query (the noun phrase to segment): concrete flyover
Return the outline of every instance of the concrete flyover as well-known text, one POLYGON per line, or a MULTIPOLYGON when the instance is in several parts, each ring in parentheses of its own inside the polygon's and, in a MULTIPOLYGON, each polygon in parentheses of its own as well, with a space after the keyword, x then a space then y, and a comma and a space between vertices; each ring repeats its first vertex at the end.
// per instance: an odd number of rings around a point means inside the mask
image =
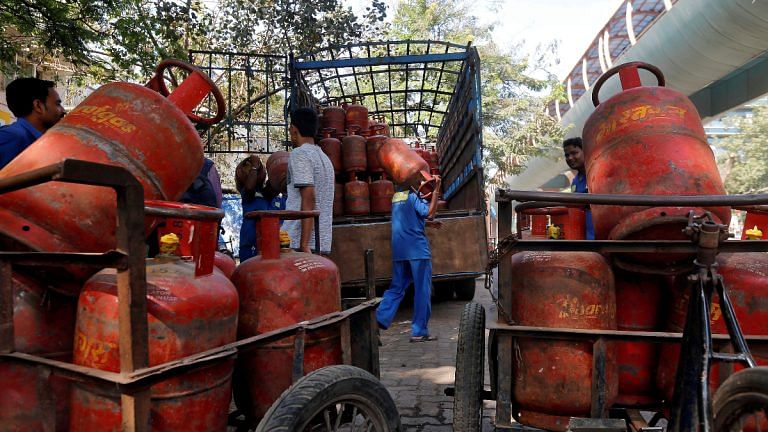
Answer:
MULTIPOLYGON (((668 87, 679 90, 691 98, 705 121, 758 97, 768 93, 768 0, 627 0, 620 6, 564 81, 568 94, 568 101, 550 106, 550 114, 559 118, 562 125, 568 128, 566 136, 579 136, 586 120, 594 109, 591 98, 594 83, 599 75, 612 66, 632 61, 642 61, 659 67, 665 75, 668 87)), ((564 162, 545 158, 531 160, 530 168, 520 175, 508 179, 512 189, 534 189, 566 168, 564 162)), ((605 100, 619 91, 618 77, 608 79, 600 92, 600 99, 605 100)), ((649 74, 641 72, 642 81, 653 85, 655 79, 649 74)))

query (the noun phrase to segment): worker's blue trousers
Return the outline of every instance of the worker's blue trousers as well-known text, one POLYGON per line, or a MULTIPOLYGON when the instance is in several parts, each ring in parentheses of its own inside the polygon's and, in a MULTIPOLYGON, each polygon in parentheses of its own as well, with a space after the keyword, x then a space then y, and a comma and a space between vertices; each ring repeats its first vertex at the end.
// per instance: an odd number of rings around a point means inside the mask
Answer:
POLYGON ((394 261, 392 268, 392 282, 390 286, 385 292, 376 313, 377 319, 380 326, 387 328, 391 325, 400 303, 404 296, 405 290, 412 281, 414 285, 414 299, 412 329, 412 336, 429 336, 428 323, 431 313, 431 286, 432 264, 430 259, 418 259, 416 260, 394 261))

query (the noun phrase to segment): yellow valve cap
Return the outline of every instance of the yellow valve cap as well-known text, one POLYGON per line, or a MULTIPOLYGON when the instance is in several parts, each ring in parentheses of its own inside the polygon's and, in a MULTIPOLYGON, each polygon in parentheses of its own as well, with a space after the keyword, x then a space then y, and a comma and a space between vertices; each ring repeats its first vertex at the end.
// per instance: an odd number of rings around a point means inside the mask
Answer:
POLYGON ((281 229, 279 233, 280 245, 282 248, 286 248, 290 247, 291 239, 287 231, 282 230, 281 229))
POLYGON ((178 236, 174 233, 168 233, 170 234, 163 235, 160 239, 160 254, 171 254, 175 253, 178 247, 180 241, 178 236))
POLYGON ((749 229, 745 232, 746 236, 750 239, 758 239, 763 237, 763 232, 756 226, 755 225, 753 229, 749 229))

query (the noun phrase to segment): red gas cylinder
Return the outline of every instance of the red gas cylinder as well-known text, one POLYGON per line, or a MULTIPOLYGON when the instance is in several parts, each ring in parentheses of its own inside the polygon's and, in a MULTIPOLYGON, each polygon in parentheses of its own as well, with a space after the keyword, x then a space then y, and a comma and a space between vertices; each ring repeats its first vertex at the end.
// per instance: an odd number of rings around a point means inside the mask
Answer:
MULTIPOLYGON (((303 217, 310 212, 257 212, 264 216, 257 220, 261 254, 242 263, 232 277, 240 295, 241 305, 239 318, 238 337, 244 338, 264 333, 323 315, 341 310, 339 272, 333 262, 321 256, 293 251, 286 244, 286 249, 281 249, 278 237, 279 219, 303 217)), ((293 337, 247 350, 238 357, 237 373, 244 378, 235 382, 235 401, 240 409, 253 419, 261 418, 273 403, 292 383, 294 341, 293 337)), ((337 327, 308 333, 305 338, 304 373, 342 362, 339 331, 337 327)))
POLYGON ((346 112, 343 108, 335 106, 323 108, 321 119, 320 117, 322 129, 328 128, 335 129, 336 133, 342 133, 346 128, 345 124, 346 120, 346 112))
MULTIPOLYGON (((511 288, 511 318, 517 325, 560 328, 616 330, 616 308, 613 275, 606 259, 597 253, 581 252, 521 252, 512 257, 511 270, 515 275, 511 288)), ((586 417, 590 416, 593 361, 592 342, 562 341, 547 339, 517 338, 512 375, 513 379, 515 418, 522 424, 552 431, 566 431, 570 417, 586 417)), ((609 343, 606 353, 606 403, 610 406, 616 398, 618 387, 618 370, 615 360, 615 353, 609 343)))
POLYGON ((389 126, 386 122, 385 117, 382 115, 373 116, 372 121, 369 121, 369 128, 379 130, 378 134, 384 135, 385 136, 390 137, 390 131, 389 126))
POLYGON ((287 177, 289 158, 289 153, 285 151, 276 151, 269 156, 265 165, 270 183, 276 188, 278 192, 287 193, 287 177))
POLYGON ((211 252, 216 250, 218 243, 218 225, 224 215, 223 211, 217 208, 194 204, 154 200, 145 200, 145 225, 150 231, 157 229, 158 243, 164 235, 171 233, 175 234, 179 243, 174 252, 175 255, 193 257, 196 264, 196 271, 198 275, 208 274, 213 270, 215 254, 211 252))
POLYGON ((433 147, 431 151, 429 153, 429 159, 428 163, 430 168, 430 172, 433 174, 439 174, 439 156, 437 152, 435 147, 433 147))
POLYGON ((378 154, 380 148, 387 139, 387 137, 380 134, 381 130, 381 127, 376 127, 376 134, 369 137, 366 141, 366 157, 368 170, 373 173, 379 173, 384 171, 384 170, 379 161, 378 154))
MULTIPOLYGON (((638 62, 621 65, 606 72, 597 82, 593 91, 593 98, 596 108, 585 123, 583 136, 588 188, 591 193, 604 194, 682 195, 718 195, 726 193, 697 111, 689 99, 679 92, 664 87, 664 78, 660 71, 653 66, 638 62), (615 73, 619 73, 624 91, 601 103, 597 97, 603 82, 615 73), (659 82, 659 87, 641 86, 637 68, 647 69, 655 74, 659 82)), ((719 223, 728 224, 730 220, 730 207, 697 208, 683 205, 678 207, 591 206, 596 239, 659 239, 663 240, 688 239, 681 231, 687 224, 688 211, 693 210, 699 215, 705 210, 711 211, 719 223)), ((645 254, 631 259, 657 263, 685 259, 685 255, 645 254)))
MULTIPOLYGON (((661 293, 665 283, 661 276, 646 274, 632 273, 617 269, 615 273, 615 277, 618 330, 637 331, 659 331, 660 320, 659 307, 661 303, 661 293)), ((629 406, 657 403, 661 402, 661 398, 655 386, 655 373, 658 362, 659 345, 654 343, 636 342, 616 342, 619 367, 619 394, 617 403, 629 406)))
POLYGON ((764 206, 756 206, 748 208, 742 230, 741 240, 747 240, 747 231, 752 230, 756 227, 758 231, 762 232, 762 237, 758 239, 764 240, 768 238, 768 207, 764 206))
POLYGON ((387 214, 391 212, 392 204, 392 198, 394 194, 394 184, 389 180, 382 178, 382 179, 374 181, 369 184, 370 208, 371 213, 376 214, 387 214))
POLYGON ((338 216, 342 216, 344 213, 344 185, 339 183, 335 183, 335 187, 333 209, 333 215, 334 217, 338 216))
MULTIPOLYGON (((768 335, 768 309, 765 305, 768 294, 768 255, 761 253, 744 253, 732 254, 722 253, 717 257, 718 273, 722 276, 742 331, 744 335, 768 335)), ((668 401, 672 398, 680 350, 680 346, 676 344, 662 344, 657 374, 657 384, 668 401)), ((668 320, 668 330, 674 332, 682 332, 686 317, 690 293, 683 277, 678 279, 672 291, 672 300, 668 320)), ((713 363, 710 373, 710 388, 713 393, 733 371, 740 370, 741 366, 713 363)), ((714 294, 710 309, 711 333, 716 334, 728 334, 722 315, 717 296, 714 294)), ((768 365, 768 347, 750 344, 750 350, 756 362, 762 366, 768 365)))
MULTIPOLYGON (((0 171, 0 179, 27 172, 69 158, 74 158, 124 167, 142 183, 146 199, 177 200, 194 180, 203 164, 203 148, 198 133, 188 118, 193 108, 212 91, 220 101, 218 117, 223 116, 223 97, 210 79, 197 69, 186 65, 193 73, 167 98, 146 87, 128 83, 111 83, 101 86, 52 128, 0 171)), ((25 250, 55 252, 104 252, 115 247, 115 194, 107 188, 59 182, 50 182, 44 184, 0 195, 0 247, 4 250, 25 250)), ((76 295, 85 279, 93 273, 69 269, 74 275, 62 276, 59 271, 51 278, 56 281, 55 288, 71 295, 76 295)), ((167 61, 158 66, 158 76, 169 65, 167 61)), ((39 275, 46 273, 35 267, 32 274, 39 275)))
MULTIPOLYGON (((530 234, 531 238, 550 238, 550 232, 548 232, 548 225, 556 226, 558 230, 558 235, 553 239, 582 240, 586 238, 585 229, 585 212, 583 209, 574 207, 545 207, 541 208, 529 208, 522 211, 521 215, 532 215, 531 231, 530 234), (549 224, 546 216, 550 216, 549 224)), ((521 226, 518 232, 521 233, 521 226)))
POLYGON ((371 213, 371 206, 368 183, 357 179, 354 173, 352 173, 350 181, 344 185, 344 210, 346 215, 366 215, 371 213))
MULTIPOLYGON (((413 151, 427 163, 429 167, 430 157, 429 151, 422 147, 421 143, 420 142, 416 142, 413 151)), ((431 165, 429 168, 430 168, 431 171, 431 165)))
MULTIPOLYGON (((154 366, 236 341, 238 305, 237 292, 233 285, 221 272, 215 271, 203 276, 195 276, 195 265, 192 261, 170 254, 162 254, 147 260, 146 274, 149 339, 149 365, 154 366)), ((231 379, 234 365, 232 360, 222 360, 198 370, 159 382, 151 387, 151 407, 150 420, 153 431, 225 431, 231 396, 231 379)), ((119 349, 117 281, 115 270, 100 271, 86 283, 79 298, 75 339, 74 364, 115 372, 120 370, 119 349)), ((117 431, 121 429, 120 393, 76 382, 72 395, 71 431, 117 431)))
MULTIPOLYGON (((70 391, 69 381, 57 375, 51 375, 44 369, 28 364, 7 361, 0 363, 0 374, 2 378, 3 390, 0 395, 0 429, 12 431, 66 431, 68 426, 70 391)), ((75 320, 76 303, 74 298, 64 296, 48 290, 38 281, 19 274, 13 274, 14 295, 13 312, 14 349, 19 352, 26 353, 61 361, 71 361, 75 320)))
POLYGON ((218 269, 230 280, 236 268, 237 264, 233 258, 226 254, 218 251, 216 251, 214 255, 214 266, 218 269))
POLYGON ((346 125, 348 129, 354 127, 358 127, 360 131, 366 131, 369 129, 368 110, 365 106, 358 104, 353 104, 345 106, 346 112, 346 125))
POLYGON ((361 172, 366 170, 367 164, 366 143, 366 139, 359 135, 353 135, 350 129, 350 134, 342 139, 343 166, 345 171, 352 172, 361 172))
POLYGON ((428 163, 409 148, 404 141, 394 138, 389 138, 382 144, 378 154, 379 161, 384 171, 396 184, 403 185, 418 190, 424 195, 429 195, 434 190, 435 184, 435 180, 429 173, 429 168, 428 163))
POLYGON ((322 150, 328 157, 333 165, 334 171, 337 174, 343 171, 342 151, 341 142, 337 139, 332 137, 331 134, 336 130, 330 128, 323 129, 324 138, 319 141, 319 145, 322 150))

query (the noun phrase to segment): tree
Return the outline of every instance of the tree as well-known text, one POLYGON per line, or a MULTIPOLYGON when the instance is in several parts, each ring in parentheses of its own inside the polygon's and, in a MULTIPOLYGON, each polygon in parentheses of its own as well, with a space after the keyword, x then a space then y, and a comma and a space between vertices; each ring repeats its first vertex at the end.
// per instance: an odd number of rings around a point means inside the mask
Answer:
POLYGON ((493 174, 488 176, 492 184, 502 184, 507 175, 521 172, 528 158, 545 154, 559 143, 562 133, 557 121, 545 113, 545 108, 552 99, 562 97, 563 91, 553 75, 545 71, 557 46, 542 47, 535 59, 521 55, 519 46, 503 49, 494 43, 492 37, 493 25, 483 25, 472 13, 471 5, 465 0, 402 0, 398 3, 388 36, 395 39, 434 39, 463 44, 471 41, 479 51, 481 64, 485 158, 486 166, 493 174), (543 73, 544 78, 533 78, 533 72, 543 73))
POLYGON ((92 60, 89 54, 89 45, 98 42, 103 34, 101 29, 108 24, 108 17, 113 15, 118 9, 118 0, 72 0, 64 2, 57 0, 0 0, 0 19, 5 25, 0 40, 0 64, 6 72, 14 68, 18 56, 41 60, 50 56, 62 56, 75 65, 81 66, 91 64, 92 60))
POLYGON ((718 155, 718 163, 728 194, 752 194, 768 192, 768 167, 766 155, 766 148, 768 148, 768 106, 759 106, 754 108, 751 117, 732 117, 726 118, 725 122, 740 129, 740 133, 720 139, 714 142, 718 155))
POLYGON ((363 15, 358 17, 339 0, 219 0, 214 4, 200 0, 0 0, 0 16, 7 28, 0 38, 0 65, 7 70, 13 67, 19 55, 32 59, 40 59, 47 56, 62 57, 79 68, 83 74, 101 81, 112 79, 147 79, 160 59, 170 57, 186 59, 188 49, 207 49, 288 53, 291 49, 300 52, 324 45, 357 40, 371 34, 384 19, 385 7, 382 0, 373 0, 363 15))

